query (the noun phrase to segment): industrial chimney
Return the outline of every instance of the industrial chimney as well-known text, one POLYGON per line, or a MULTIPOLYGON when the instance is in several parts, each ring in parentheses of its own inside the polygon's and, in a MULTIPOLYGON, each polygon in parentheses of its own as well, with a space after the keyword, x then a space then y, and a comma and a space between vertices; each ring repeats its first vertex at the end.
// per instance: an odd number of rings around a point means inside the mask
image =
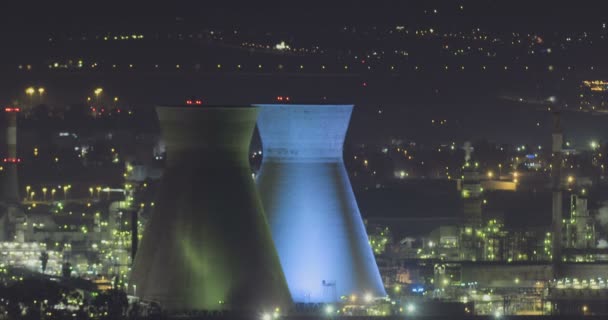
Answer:
POLYGON ((562 178, 562 155, 563 135, 560 122, 560 112, 554 112, 554 123, 552 137, 552 259, 554 263, 561 263, 562 257, 562 236, 563 220, 562 193, 562 188, 561 184, 562 178))
POLYGON ((353 106, 349 105, 277 105, 257 105, 260 109, 258 125, 263 147, 263 159, 257 183, 285 275, 294 301, 302 303, 334 302, 343 296, 380 297, 386 294, 343 161, 343 145, 353 106))
POLYGON ((0 241, 11 241, 24 242, 24 222, 26 222, 26 217, 21 204, 21 199, 19 195, 18 173, 17 166, 21 161, 17 154, 17 116, 20 111, 20 107, 5 107, 4 110, 6 117, 6 132, 7 150, 6 155, 2 160, 3 171, 2 174, 2 181, 0 199, 0 241))
POLYGON ((20 108, 16 107, 5 107, 4 109, 6 116, 7 127, 6 132, 7 153, 3 160, 4 174, 2 194, 2 201, 5 203, 21 204, 19 193, 17 166, 22 160, 17 156, 17 115, 20 111, 20 108))
POLYGON ((154 210, 144 232, 142 242, 135 258, 131 281, 133 294, 142 299, 159 302, 163 309, 171 311, 200 310, 226 310, 238 312, 263 312, 288 307, 291 303, 290 296, 258 194, 252 176, 248 160, 248 151, 258 109, 251 107, 208 106, 162 106, 156 108, 167 153, 167 164, 154 210))

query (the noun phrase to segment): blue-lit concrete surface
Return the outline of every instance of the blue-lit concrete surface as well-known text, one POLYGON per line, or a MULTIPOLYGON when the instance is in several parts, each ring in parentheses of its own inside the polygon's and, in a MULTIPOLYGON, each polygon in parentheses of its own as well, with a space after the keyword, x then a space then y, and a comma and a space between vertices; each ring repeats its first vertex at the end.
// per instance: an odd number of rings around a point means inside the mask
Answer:
POLYGON ((362 299, 366 295, 385 296, 383 285, 367 236, 363 222, 342 159, 343 145, 353 105, 257 105, 260 109, 258 125, 263 147, 263 161, 257 180, 258 186, 284 272, 294 301, 299 302, 332 302, 343 296, 356 295, 362 299))
POLYGON ((204 107, 194 108, 172 107, 157 107, 161 129, 167 148, 167 166, 153 213, 147 225, 134 263, 130 288, 134 283, 137 289, 130 292, 145 300, 160 302, 163 308, 169 310, 228 310, 252 313, 274 310, 278 307, 285 311, 291 303, 289 292, 251 173, 247 155, 257 113, 254 107, 204 107))

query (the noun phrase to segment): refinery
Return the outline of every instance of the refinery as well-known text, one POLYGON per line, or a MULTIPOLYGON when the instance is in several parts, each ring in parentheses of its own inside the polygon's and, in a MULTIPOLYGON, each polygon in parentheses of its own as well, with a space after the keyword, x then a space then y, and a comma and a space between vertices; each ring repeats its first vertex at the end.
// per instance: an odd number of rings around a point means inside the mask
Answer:
MULTIPOLYGON (((458 147, 463 155, 459 177, 445 179, 454 189, 462 206, 462 217, 441 222, 426 233, 394 230, 378 217, 363 221, 343 160, 343 146, 353 105, 262 104, 247 106, 212 106, 188 100, 182 105, 156 107, 162 135, 150 148, 149 163, 125 161, 122 186, 99 186, 77 191, 71 185, 21 186, 18 176, 22 160, 18 152, 20 107, 5 107, 7 156, 2 167, 2 274, 4 283, 18 283, 30 277, 58 282, 80 292, 85 301, 103 291, 121 290, 128 302, 146 312, 170 314, 204 314, 212 312, 260 313, 274 316, 329 314, 337 316, 389 316, 414 314, 509 315, 594 314, 606 312, 608 249, 597 248, 599 226, 588 203, 592 184, 564 174, 564 159, 573 152, 564 147, 561 114, 554 112, 551 157, 540 161, 550 168, 549 197, 545 198, 551 208, 551 225, 521 229, 507 228, 505 218, 488 208, 488 198, 495 192, 515 193, 538 184, 532 172, 482 172, 471 142, 458 147), (256 120, 263 148, 250 153, 250 143, 256 120), (83 284, 73 284, 69 279, 83 279, 83 284), (147 188, 156 188, 155 193, 144 195, 147 188), (263 160, 256 171, 256 157, 263 160)), ((115 163, 119 153, 112 148, 110 163, 115 163)), ((394 179, 405 180, 405 174, 397 173, 394 179)))
POLYGON ((304 6, 255 3, 233 6, 198 4, 97 5, 86 12, 56 4, 46 10, 0 10, 0 44, 0 88, 0 319, 9 319, 445 319, 605 319, 608 315, 608 133, 605 123, 608 112, 608 22, 599 6, 540 1, 526 3, 461 0, 455 2, 407 1, 389 4, 304 6))

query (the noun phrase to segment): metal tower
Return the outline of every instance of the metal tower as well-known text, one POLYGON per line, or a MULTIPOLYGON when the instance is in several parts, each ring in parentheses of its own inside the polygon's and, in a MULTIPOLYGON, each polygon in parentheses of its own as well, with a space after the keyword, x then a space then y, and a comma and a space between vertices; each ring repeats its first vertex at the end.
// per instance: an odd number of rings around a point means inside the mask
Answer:
POLYGON ((257 105, 260 109, 258 125, 263 147, 263 159, 257 183, 288 285, 295 302, 332 302, 342 296, 385 296, 386 294, 343 161, 343 145, 353 106, 349 105, 257 105))

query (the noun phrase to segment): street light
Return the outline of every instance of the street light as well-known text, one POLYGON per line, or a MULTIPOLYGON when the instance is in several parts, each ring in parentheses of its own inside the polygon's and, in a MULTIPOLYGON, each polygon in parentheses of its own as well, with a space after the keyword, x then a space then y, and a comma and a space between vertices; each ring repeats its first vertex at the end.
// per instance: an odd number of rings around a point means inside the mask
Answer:
POLYGON ((94 90, 94 94, 96 99, 96 103, 100 102, 99 101, 99 96, 103 93, 103 89, 101 88, 97 88, 94 90))
POLYGON ((68 190, 71 188, 71 185, 68 185, 63 187, 64 195, 64 200, 67 200, 67 194, 68 190))
POLYGON ((37 91, 38 91, 39 96, 39 100, 41 104, 42 102, 44 93, 46 92, 45 88, 41 87, 39 87, 37 91))
POLYGON ((43 196, 44 201, 46 201, 47 190, 49 190, 45 187, 42 188, 43 196))
POLYGON ((56 190, 54 187, 51 191, 52 202, 53 200, 54 202, 54 198, 56 191, 56 190))
POLYGON ((407 312, 409 313, 413 313, 415 310, 415 306, 412 304, 408 304, 406 307, 407 312))
POLYGON ((25 92, 29 99, 30 108, 31 107, 33 107, 33 95, 34 95, 36 91, 34 87, 29 87, 27 88, 26 88, 25 92))
POLYGON ((595 141, 591 141, 590 143, 590 147, 594 150, 598 148, 599 146, 599 144, 595 141))

